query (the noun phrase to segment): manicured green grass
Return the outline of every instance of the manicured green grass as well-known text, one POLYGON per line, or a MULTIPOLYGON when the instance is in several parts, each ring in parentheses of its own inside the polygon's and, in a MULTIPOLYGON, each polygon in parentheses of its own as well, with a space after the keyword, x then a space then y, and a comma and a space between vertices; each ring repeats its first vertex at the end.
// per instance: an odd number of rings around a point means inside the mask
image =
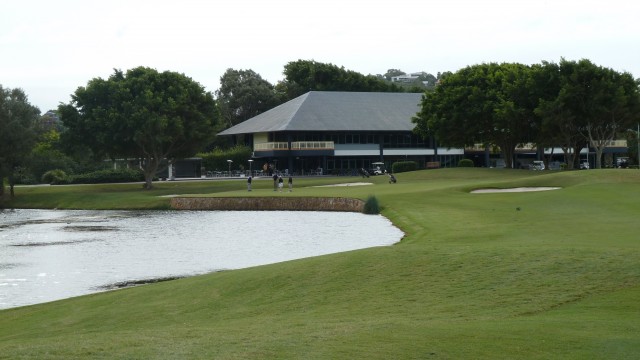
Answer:
POLYGON ((465 359, 469 358, 588 359, 596 358, 631 359, 640 355, 640 227, 640 170, 598 170, 563 172, 542 172, 483 169, 442 169, 398 174, 398 184, 387 184, 387 177, 295 179, 294 193, 273 193, 271 179, 254 181, 254 191, 247 193, 244 181, 166 182, 146 193, 137 185, 115 185, 18 188, 14 206, 60 208, 167 208, 168 198, 158 195, 195 194, 210 196, 337 196, 378 199, 382 212, 407 234, 404 240, 394 246, 368 249, 212 274, 15 309, 0 311, 0 359, 39 358, 172 358, 205 359, 292 358, 465 359), (469 194, 470 189, 488 187, 504 188, 522 186, 560 186, 561 190, 531 193, 469 194), (375 185, 342 187, 310 187, 322 184, 367 181, 375 185))

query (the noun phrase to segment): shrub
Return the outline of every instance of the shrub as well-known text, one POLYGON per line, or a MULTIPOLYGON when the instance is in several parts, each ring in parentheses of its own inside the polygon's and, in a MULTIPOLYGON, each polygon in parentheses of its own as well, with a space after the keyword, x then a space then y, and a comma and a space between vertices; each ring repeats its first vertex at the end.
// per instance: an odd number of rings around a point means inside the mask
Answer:
MULTIPOLYGON (((202 158, 202 165, 207 170, 227 170, 229 165, 227 160, 233 160, 231 169, 238 169, 240 165, 247 166, 247 161, 252 157, 252 150, 250 147, 238 145, 232 148, 224 150, 222 149, 215 149, 210 152, 197 154, 198 157, 202 158)), ((261 164, 254 164, 253 170, 259 170, 258 168, 261 164)))
POLYGON ((58 169, 53 169, 55 170, 50 170, 46 172, 42 175, 42 181, 43 183, 52 184, 63 184, 67 182, 68 181, 68 177, 66 173, 62 170, 58 169))
POLYGON ((30 171, 36 179, 42 179, 45 173, 50 170, 60 170, 68 174, 78 173, 78 167, 76 162, 72 159, 64 154, 60 151, 51 149, 43 150, 35 149, 32 154, 29 166, 30 171))
POLYGON ((474 164, 472 160, 468 159, 461 159, 458 163, 458 167, 474 167, 474 164))
POLYGON ((136 170, 123 168, 124 169, 116 169, 100 170, 83 174, 75 175, 69 177, 69 183, 80 184, 112 183, 135 182, 144 181, 144 175, 140 170, 136 170))
POLYGON ((370 195, 366 200, 364 205, 363 212, 365 214, 379 214, 380 212, 378 201, 376 197, 372 195, 370 195))
POLYGON ((13 180, 14 184, 32 185, 37 183, 36 178, 30 173, 29 169, 28 169, 24 167, 17 167, 13 172, 12 177, 13 175, 13 180))
POLYGON ((403 172, 414 171, 418 169, 418 164, 414 161, 403 161, 399 162, 396 162, 392 164, 392 173, 399 173, 403 172))

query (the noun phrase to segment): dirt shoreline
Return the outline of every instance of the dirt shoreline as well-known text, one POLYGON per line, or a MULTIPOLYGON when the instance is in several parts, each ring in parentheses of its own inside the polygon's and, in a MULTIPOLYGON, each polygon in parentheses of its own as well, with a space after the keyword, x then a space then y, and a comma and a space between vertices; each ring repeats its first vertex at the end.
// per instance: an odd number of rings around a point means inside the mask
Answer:
POLYGON ((357 212, 363 212, 364 208, 364 201, 359 199, 345 198, 294 197, 216 197, 199 198, 197 197, 173 197, 170 201, 170 205, 172 209, 183 210, 220 210, 243 211, 281 210, 290 211, 334 211, 357 212))

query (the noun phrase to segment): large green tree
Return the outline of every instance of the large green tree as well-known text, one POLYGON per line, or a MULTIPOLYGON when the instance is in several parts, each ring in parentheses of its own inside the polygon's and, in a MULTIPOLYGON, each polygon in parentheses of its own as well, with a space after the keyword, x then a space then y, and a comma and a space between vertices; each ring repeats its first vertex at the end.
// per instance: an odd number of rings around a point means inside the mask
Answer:
POLYGON ((566 73, 559 96, 574 117, 581 119, 579 131, 583 137, 596 151, 596 168, 602 168, 602 155, 605 148, 617 135, 635 123, 640 115, 640 94, 637 81, 628 73, 620 73, 608 68, 598 66, 584 59, 577 62, 562 60, 560 67, 570 67, 571 71, 566 73))
POLYGON ((421 110, 413 120, 416 125, 415 132, 425 137, 434 135, 442 146, 462 147, 481 143, 487 145, 497 145, 501 149, 507 167, 513 167, 513 155, 517 145, 535 139, 535 117, 534 110, 536 102, 531 99, 531 72, 528 66, 517 64, 501 64, 491 63, 466 67, 455 73, 444 77, 434 91, 425 93, 423 97, 421 110))
POLYGON ((0 84, 0 196, 4 195, 4 180, 5 176, 9 178, 10 192, 11 196, 14 197, 14 178, 13 174, 17 167, 24 165, 36 141, 37 128, 40 116, 40 112, 38 108, 30 104, 26 95, 21 89, 5 89, 0 84))
POLYGON ((220 112, 226 127, 230 127, 244 121, 270 109, 278 105, 282 102, 273 85, 252 70, 236 70, 229 68, 220 79, 220 87, 216 92, 216 97, 220 112))
POLYGON ((403 88, 379 78, 374 75, 364 75, 354 71, 328 63, 323 63, 310 60, 300 60, 289 62, 284 68, 285 80, 277 87, 287 94, 288 99, 292 99, 305 93, 311 91, 342 91, 375 92, 404 92, 403 88))
POLYGON ((78 88, 72 96, 70 104, 60 105, 59 112, 66 128, 65 141, 75 141, 91 148, 95 154, 112 158, 123 156, 139 158, 145 177, 145 188, 151 189, 153 179, 164 159, 171 161, 176 158, 191 156, 202 149, 214 136, 214 127, 218 117, 215 102, 211 93, 205 91, 203 86, 183 74, 168 71, 162 72, 147 67, 137 67, 124 73, 118 69, 108 79, 96 78, 89 81, 87 86, 78 88))
POLYGON ((621 73, 593 64, 590 60, 570 61, 563 59, 559 64, 543 63, 539 73, 548 79, 548 89, 556 93, 541 100, 535 112, 542 118, 543 134, 547 139, 562 147, 569 168, 573 169, 579 160, 580 150, 589 144, 596 149, 596 168, 602 168, 602 154, 607 145, 619 134, 635 123, 640 115, 640 95, 637 82, 629 73, 621 73))
POLYGON ((568 169, 574 169, 579 160, 580 150, 587 144, 579 130, 584 125, 582 116, 579 116, 573 108, 575 96, 569 87, 564 85, 571 76, 575 62, 566 62, 559 64, 544 62, 535 71, 540 81, 546 84, 548 90, 545 96, 540 98, 535 112, 541 120, 541 130, 539 134, 538 143, 553 147, 557 146, 562 149, 568 169))

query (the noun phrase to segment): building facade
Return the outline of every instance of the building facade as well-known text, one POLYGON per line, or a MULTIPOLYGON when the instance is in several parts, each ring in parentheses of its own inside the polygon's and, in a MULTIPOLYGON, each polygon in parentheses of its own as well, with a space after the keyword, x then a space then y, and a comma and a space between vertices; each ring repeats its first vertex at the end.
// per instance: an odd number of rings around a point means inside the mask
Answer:
POLYGON ((434 164, 442 167, 455 166, 464 155, 464 149, 436 148, 433 139, 423 139, 412 132, 415 125, 411 120, 419 110, 422 94, 410 93, 319 92, 312 91, 224 131, 217 135, 232 137, 235 144, 245 144, 253 149, 253 160, 260 164, 268 164, 279 171, 297 174, 357 174, 360 169, 372 169, 374 163, 383 163, 388 169, 395 161, 416 161, 421 169, 434 164))

